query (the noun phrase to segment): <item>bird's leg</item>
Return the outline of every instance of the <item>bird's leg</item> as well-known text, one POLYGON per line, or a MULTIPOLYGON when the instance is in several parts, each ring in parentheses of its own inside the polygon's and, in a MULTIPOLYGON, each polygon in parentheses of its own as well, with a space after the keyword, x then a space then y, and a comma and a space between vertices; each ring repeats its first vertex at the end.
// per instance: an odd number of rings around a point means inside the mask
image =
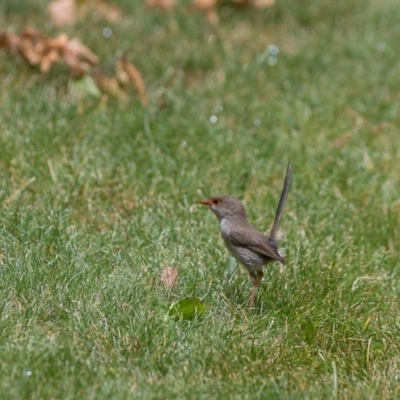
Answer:
POLYGON ((263 271, 261 270, 256 270, 258 271, 253 271, 250 273, 250 277, 253 287, 250 293, 249 302, 249 308, 252 309, 254 308, 254 303, 257 290, 258 286, 260 283, 263 277, 263 271))

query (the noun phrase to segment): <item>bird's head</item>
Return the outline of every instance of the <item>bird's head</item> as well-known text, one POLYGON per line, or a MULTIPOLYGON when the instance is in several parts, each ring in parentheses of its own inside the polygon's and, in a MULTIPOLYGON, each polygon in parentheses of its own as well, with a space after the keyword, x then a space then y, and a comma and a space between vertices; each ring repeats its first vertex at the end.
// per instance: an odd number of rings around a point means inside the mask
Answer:
POLYGON ((198 203, 208 206, 211 210, 217 217, 220 221, 225 218, 233 218, 242 217, 246 218, 246 214, 244 206, 240 200, 232 196, 224 195, 220 195, 222 196, 217 196, 198 201, 198 203))

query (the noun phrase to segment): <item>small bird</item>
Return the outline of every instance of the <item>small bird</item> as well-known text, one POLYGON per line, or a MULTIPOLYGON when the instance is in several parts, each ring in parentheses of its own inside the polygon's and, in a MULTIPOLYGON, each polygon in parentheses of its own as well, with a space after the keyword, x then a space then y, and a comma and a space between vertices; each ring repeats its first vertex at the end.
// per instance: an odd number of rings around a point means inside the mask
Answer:
POLYGON ((257 230, 248 222, 245 209, 241 201, 233 196, 223 195, 213 197, 198 201, 199 204, 207 205, 219 220, 221 235, 227 248, 230 252, 248 271, 253 287, 249 299, 249 307, 254 309, 254 304, 257 288, 263 277, 263 267, 269 263, 276 260, 285 265, 286 261, 279 252, 279 231, 278 229, 291 184, 293 165, 289 162, 287 168, 283 187, 272 227, 268 236, 264 235, 257 230))

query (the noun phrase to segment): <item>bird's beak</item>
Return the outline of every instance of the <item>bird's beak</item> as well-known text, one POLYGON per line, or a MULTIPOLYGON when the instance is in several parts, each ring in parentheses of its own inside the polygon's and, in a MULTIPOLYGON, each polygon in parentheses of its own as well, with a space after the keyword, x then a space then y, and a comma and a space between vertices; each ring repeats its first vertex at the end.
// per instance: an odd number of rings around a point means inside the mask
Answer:
POLYGON ((200 204, 205 205, 209 206, 208 205, 210 204, 209 199, 204 199, 197 202, 200 204))

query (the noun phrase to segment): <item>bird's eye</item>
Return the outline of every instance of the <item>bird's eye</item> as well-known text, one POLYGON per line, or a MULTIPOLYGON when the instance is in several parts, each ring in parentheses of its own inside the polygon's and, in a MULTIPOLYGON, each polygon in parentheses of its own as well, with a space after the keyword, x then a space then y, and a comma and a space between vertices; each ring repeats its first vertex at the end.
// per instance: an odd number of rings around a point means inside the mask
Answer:
POLYGON ((218 199, 214 199, 213 202, 214 205, 216 205, 220 202, 219 201, 218 199))

